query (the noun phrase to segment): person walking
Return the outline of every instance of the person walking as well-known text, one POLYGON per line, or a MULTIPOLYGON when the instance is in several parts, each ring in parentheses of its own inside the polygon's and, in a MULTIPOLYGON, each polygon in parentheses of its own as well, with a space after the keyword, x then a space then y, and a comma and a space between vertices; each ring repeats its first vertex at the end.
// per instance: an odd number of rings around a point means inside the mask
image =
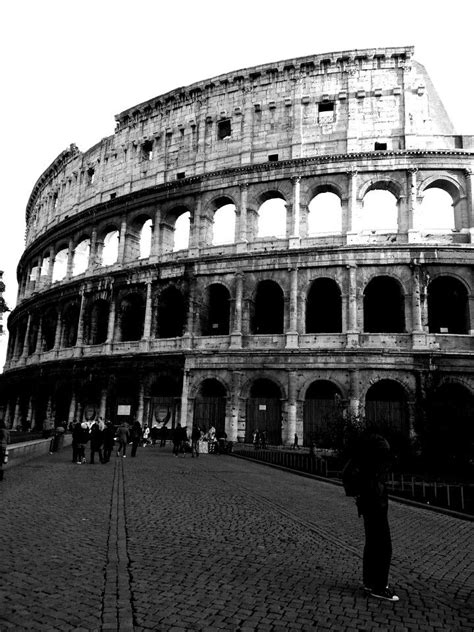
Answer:
POLYGON ((180 448, 182 437, 182 432, 181 425, 178 423, 172 431, 173 454, 176 458, 177 457, 180 450, 180 448))
POLYGON ((141 425, 139 421, 135 420, 130 431, 130 438, 132 442, 131 457, 136 457, 137 449, 142 439, 143 433, 141 425))
POLYGON ((363 554, 363 589, 375 598, 395 602, 399 601, 399 597, 389 588, 388 582, 392 553, 392 545, 388 517, 388 496, 386 481, 390 463, 390 447, 385 438, 373 431, 368 431, 361 437, 353 457, 354 467, 358 469, 358 492, 356 499, 359 515, 364 518, 365 542, 363 554))
POLYGON ((299 451, 299 441, 297 433, 295 433, 294 438, 293 446, 292 446, 294 450, 298 449, 299 451))
POLYGON ((107 420, 105 424, 103 432, 103 463, 109 463, 111 455, 113 450, 115 438, 115 434, 114 427, 111 421, 107 420))
POLYGON ((118 440, 117 457, 121 454, 123 458, 126 458, 126 448, 130 438, 129 427, 127 423, 123 422, 118 428, 116 432, 116 436, 118 440))
POLYGON ((6 459, 7 451, 7 447, 10 440, 10 433, 5 424, 3 420, 0 423, 0 481, 4 481, 4 463, 6 459))
POLYGON ((103 439, 103 432, 98 422, 93 422, 90 429, 90 464, 94 464, 94 458, 96 453, 98 454, 100 463, 103 463, 103 455, 102 451, 103 439))
POLYGON ((73 426, 72 431, 72 463, 76 464, 80 462, 79 458, 80 444, 80 440, 82 435, 81 430, 81 424, 78 420, 73 426))
POLYGON ((77 462, 79 464, 85 464, 86 462, 85 452, 86 446, 90 438, 89 428, 87 422, 81 422, 78 432, 77 462))

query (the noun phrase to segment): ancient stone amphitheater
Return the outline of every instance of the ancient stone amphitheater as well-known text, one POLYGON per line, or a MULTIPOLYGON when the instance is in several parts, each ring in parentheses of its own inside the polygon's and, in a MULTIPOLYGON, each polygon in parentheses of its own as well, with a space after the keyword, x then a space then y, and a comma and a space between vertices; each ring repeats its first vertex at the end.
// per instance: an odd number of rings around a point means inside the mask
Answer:
POLYGON ((312 437, 324 444, 342 417, 369 421, 409 438, 430 431, 458 444, 472 440, 473 388, 473 257, 474 203, 472 179, 474 137, 457 135, 425 69, 413 59, 411 46, 339 52, 288 60, 233 72, 178 89, 117 114, 115 133, 83 153, 73 145, 57 157, 36 182, 26 209, 26 246, 18 266, 19 300, 8 321, 9 347, 1 388, 1 414, 10 426, 39 427, 96 416, 140 421, 214 425, 235 441, 246 441, 256 428, 266 430, 270 444, 289 444, 296 433, 306 444, 312 437))

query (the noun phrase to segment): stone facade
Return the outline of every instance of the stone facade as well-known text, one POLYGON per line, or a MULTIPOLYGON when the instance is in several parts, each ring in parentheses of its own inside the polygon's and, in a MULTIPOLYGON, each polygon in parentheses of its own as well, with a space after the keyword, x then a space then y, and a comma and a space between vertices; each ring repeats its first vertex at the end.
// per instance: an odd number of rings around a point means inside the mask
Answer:
POLYGON ((446 433, 441 417, 449 410, 454 428, 464 434, 473 399, 473 255, 474 205, 472 179, 474 138, 456 135, 424 67, 412 59, 412 47, 334 53, 284 61, 231 73, 176 90, 118 114, 116 131, 83 154, 73 145, 58 157, 36 182, 26 209, 26 247, 18 266, 19 301, 9 320, 9 349, 0 391, 1 412, 10 425, 37 426, 99 415, 150 422, 170 417, 170 422, 214 424, 234 441, 249 439, 255 427, 266 428, 271 443, 291 443, 295 432, 305 441, 325 441, 334 421, 351 413, 409 437, 431 425, 446 433), (449 194, 453 225, 446 230, 424 230, 417 220, 427 192, 435 189, 449 194), (388 229, 363 227, 366 197, 374 191, 391 193, 395 206, 395 225, 388 229), (312 230, 312 202, 329 193, 339 204, 337 229, 312 230), (270 200, 281 204, 284 230, 278 237, 261 233, 262 208, 270 200), (220 244, 215 231, 217 214, 225 208, 233 239, 220 244), (176 229, 181 219, 189 222, 189 242, 177 248, 176 229))

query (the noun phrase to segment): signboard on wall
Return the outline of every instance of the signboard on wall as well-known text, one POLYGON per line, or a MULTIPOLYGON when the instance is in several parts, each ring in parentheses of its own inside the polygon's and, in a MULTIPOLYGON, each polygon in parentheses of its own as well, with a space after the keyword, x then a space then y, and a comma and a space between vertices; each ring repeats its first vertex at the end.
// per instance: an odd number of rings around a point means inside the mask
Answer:
POLYGON ((131 406, 129 405, 118 405, 117 411, 117 415, 120 416, 130 416, 131 412, 131 406))

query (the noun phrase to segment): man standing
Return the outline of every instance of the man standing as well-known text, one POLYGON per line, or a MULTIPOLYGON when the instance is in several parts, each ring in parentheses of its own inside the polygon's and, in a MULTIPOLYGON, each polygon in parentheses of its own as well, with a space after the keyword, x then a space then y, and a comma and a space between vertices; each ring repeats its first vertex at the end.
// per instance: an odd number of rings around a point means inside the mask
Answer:
POLYGON ((129 439, 129 428, 127 423, 123 422, 118 428, 116 434, 117 440, 118 438, 118 443, 117 456, 120 456, 120 452, 122 453, 122 457, 126 459, 126 449, 129 439))
POLYGON ((372 597, 393 602, 399 601, 399 597, 389 588, 388 581, 392 552, 392 547, 390 531, 388 520, 388 495, 386 485, 386 480, 390 462, 390 447, 387 441, 377 433, 368 431, 361 439, 354 455, 354 461, 359 471, 359 492, 357 496, 357 504, 359 515, 363 517, 365 533, 365 545, 363 555, 363 580, 364 588, 372 597))

